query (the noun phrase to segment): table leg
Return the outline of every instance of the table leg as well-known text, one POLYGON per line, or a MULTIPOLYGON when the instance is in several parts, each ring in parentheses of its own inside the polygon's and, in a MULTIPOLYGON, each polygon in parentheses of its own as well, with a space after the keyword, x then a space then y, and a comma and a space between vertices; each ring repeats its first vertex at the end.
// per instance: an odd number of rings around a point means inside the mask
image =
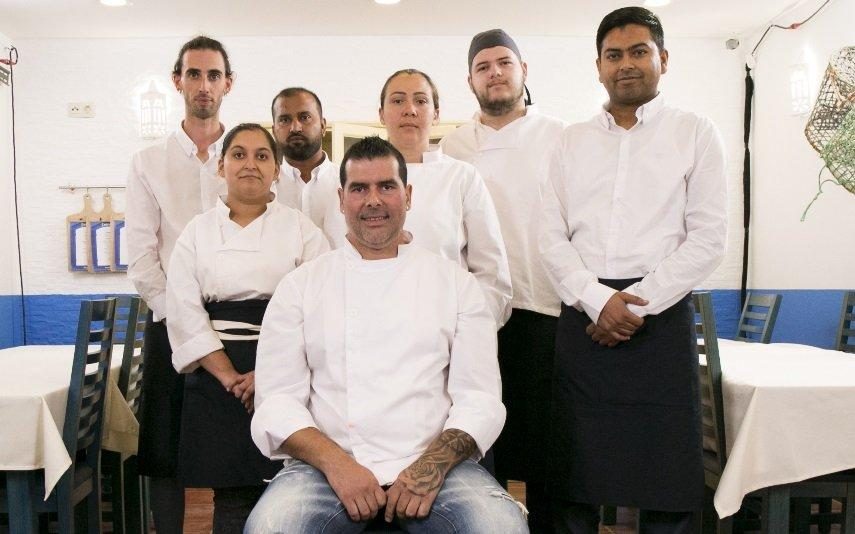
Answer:
POLYGON ((770 487, 763 490, 763 498, 761 520, 761 532, 776 534, 789 532, 789 509, 790 495, 789 486, 785 485, 770 487))
POLYGON ((37 516, 34 509, 32 499, 34 484, 33 471, 6 471, 6 481, 8 496, 10 534, 30 534, 37 531, 37 516))

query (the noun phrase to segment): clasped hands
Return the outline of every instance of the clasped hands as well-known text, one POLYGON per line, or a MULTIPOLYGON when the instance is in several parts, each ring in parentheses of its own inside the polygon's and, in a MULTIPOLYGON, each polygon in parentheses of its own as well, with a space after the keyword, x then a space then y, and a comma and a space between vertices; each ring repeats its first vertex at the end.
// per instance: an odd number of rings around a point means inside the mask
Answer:
POLYGON ((648 301, 630 293, 622 292, 616 292, 606 303, 600 313, 597 323, 590 323, 586 328, 586 334, 602 346, 613 347, 621 342, 628 341, 643 324, 644 320, 628 310, 627 305, 632 304, 640 306, 648 305, 648 301))
POLYGON ((332 488, 346 509, 350 518, 354 521, 368 521, 374 518, 380 509, 385 507, 384 521, 390 522, 396 517, 410 519, 427 517, 445 478, 438 470, 432 474, 410 473, 414 469, 415 463, 401 472, 393 484, 384 491, 372 472, 354 460, 350 459, 340 464, 327 478, 332 488))

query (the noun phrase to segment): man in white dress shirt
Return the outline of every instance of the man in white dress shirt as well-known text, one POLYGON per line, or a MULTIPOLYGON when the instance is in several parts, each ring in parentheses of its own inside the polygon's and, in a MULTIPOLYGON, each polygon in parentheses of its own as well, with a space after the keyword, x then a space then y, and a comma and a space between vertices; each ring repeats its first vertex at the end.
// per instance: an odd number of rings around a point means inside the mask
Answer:
POLYGON ((166 330, 166 272, 175 242, 186 225, 194 216, 215 206, 218 193, 224 189, 224 182, 216 175, 224 128, 219 119, 220 104, 232 85, 232 73, 227 53, 219 41, 200 35, 183 45, 179 53, 172 74, 173 84, 185 100, 185 117, 180 126, 163 141, 134 154, 127 183, 126 234, 129 257, 128 276, 151 311, 146 330, 146 357, 139 417, 140 423, 139 472, 151 478, 151 506, 158 532, 182 532, 184 501, 183 486, 175 479, 184 379, 172 368, 171 353, 166 330))
POLYGON ((596 118, 567 128, 552 160, 545 190, 540 248, 547 271, 563 301, 556 341, 555 423, 551 451, 554 479, 551 489, 559 532, 597 533, 599 504, 641 508, 642 533, 694 533, 698 528, 696 513, 702 508, 704 490, 697 352, 691 291, 711 274, 723 258, 726 238, 726 191, 724 151, 718 132, 710 120, 667 106, 658 90, 659 77, 666 72, 669 58, 660 19, 642 7, 616 9, 602 20, 597 33, 597 69, 610 98, 596 118))
POLYGON ((511 533, 528 532, 521 508, 476 461, 492 444, 504 423, 505 411, 500 399, 501 384, 496 357, 495 324, 476 279, 457 264, 413 244, 401 244, 404 221, 412 198, 403 157, 389 142, 371 136, 350 147, 342 164, 340 197, 348 228, 346 245, 298 268, 282 280, 265 313, 257 355, 255 405, 252 432, 255 443, 265 455, 286 460, 284 468, 272 481, 247 522, 246 533, 362 532, 373 521, 394 521, 407 532, 511 533))
POLYGON ((339 169, 321 148, 326 127, 321 101, 315 93, 303 87, 289 87, 279 92, 271 104, 273 120, 273 133, 283 157, 277 188, 278 201, 302 212, 332 240, 330 233, 337 229, 343 232, 343 223, 339 221, 326 221, 327 218, 342 218, 338 208, 339 169))
POLYGON ((446 154, 474 165, 483 177, 496 208, 508 256, 513 292, 511 318, 499 332, 499 359, 503 383, 503 400, 508 410, 507 423, 494 448, 496 476, 504 485, 508 479, 525 481, 531 532, 552 532, 546 484, 549 468, 538 444, 545 443, 548 433, 555 330, 561 302, 549 281, 539 259, 534 223, 539 215, 540 186, 544 179, 549 156, 565 126, 563 121, 540 113, 524 96, 527 67, 514 40, 502 30, 495 29, 476 34, 470 45, 468 82, 481 108, 473 119, 445 137, 440 144, 446 154))

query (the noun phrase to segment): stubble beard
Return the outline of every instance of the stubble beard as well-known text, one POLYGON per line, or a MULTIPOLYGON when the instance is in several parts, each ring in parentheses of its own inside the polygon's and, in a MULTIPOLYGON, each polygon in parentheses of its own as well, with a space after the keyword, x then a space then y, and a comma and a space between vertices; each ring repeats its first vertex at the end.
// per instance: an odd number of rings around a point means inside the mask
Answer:
POLYGON ((321 149, 322 141, 320 138, 313 138, 306 138, 307 142, 300 146, 290 146, 287 142, 278 144, 281 152, 287 159, 297 161, 305 161, 311 158, 321 149))
POLYGON ((521 83, 516 95, 500 99, 490 99, 485 93, 476 95, 481 110, 488 115, 493 116, 501 116, 513 111, 523 97, 524 87, 521 83))

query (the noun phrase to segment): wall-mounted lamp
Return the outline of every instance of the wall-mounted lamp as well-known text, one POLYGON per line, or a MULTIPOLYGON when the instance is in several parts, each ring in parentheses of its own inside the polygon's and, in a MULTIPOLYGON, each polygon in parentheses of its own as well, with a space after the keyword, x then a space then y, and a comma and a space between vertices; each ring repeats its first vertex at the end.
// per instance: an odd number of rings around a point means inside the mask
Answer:
POLYGON ((148 90, 140 95, 140 137, 147 139, 153 139, 165 136, 167 132, 167 122, 166 95, 158 90, 154 81, 151 81, 148 90))

